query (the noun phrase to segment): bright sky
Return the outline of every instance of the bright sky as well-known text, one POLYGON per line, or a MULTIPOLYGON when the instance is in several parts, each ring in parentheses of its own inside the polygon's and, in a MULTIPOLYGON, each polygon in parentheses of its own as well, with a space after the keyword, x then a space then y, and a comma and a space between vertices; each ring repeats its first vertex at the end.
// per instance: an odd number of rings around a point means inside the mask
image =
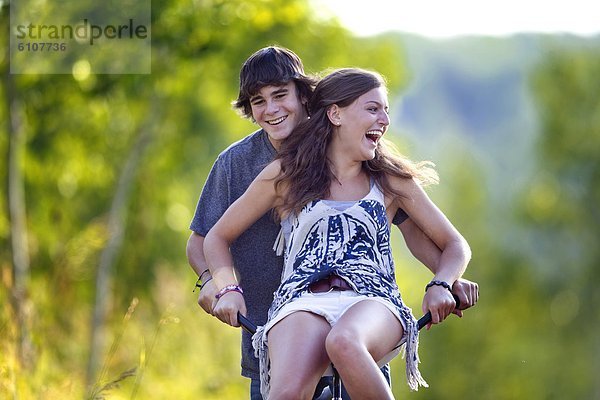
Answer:
POLYGON ((393 30, 418 34, 434 38, 445 38, 463 35, 481 35, 502 36, 519 32, 566 33, 588 36, 600 33, 600 3, 596 0, 427 0, 363 0, 359 1, 347 0, 311 0, 315 10, 326 16, 337 16, 341 23, 358 35, 365 36, 393 30))

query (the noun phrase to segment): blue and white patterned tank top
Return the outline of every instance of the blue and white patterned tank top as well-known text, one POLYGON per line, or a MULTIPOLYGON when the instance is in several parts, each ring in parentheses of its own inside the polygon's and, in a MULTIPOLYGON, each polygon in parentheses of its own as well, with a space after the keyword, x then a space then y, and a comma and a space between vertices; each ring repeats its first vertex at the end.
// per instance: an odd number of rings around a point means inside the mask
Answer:
MULTIPOLYGON (((275 317, 283 306, 308 291, 309 285, 334 273, 347 281, 356 293, 372 297, 381 297, 391 302, 396 308, 405 328, 407 372, 409 386, 415 391, 419 385, 426 385, 417 369, 418 359, 417 353, 418 337, 417 322, 410 309, 404 305, 395 279, 394 266, 390 244, 390 229, 386 212, 384 195, 376 184, 372 184, 370 192, 362 199, 341 210, 337 209, 323 200, 314 201, 306 205, 297 216, 290 217, 287 229, 282 229, 273 248, 280 255, 285 248, 284 266, 281 283, 274 295, 274 300, 269 310, 267 323, 275 317)), ((261 373, 268 387, 268 357, 266 353, 266 338, 261 328, 254 337, 254 346, 261 365, 261 373)))

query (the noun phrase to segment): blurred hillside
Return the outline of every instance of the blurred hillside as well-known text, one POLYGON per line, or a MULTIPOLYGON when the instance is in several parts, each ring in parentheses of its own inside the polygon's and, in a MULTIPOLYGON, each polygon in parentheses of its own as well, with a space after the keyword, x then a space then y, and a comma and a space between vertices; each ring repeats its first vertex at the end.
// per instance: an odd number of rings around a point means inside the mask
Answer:
MULTIPOLYGON (((600 37, 592 38, 524 34, 504 38, 486 37, 468 37, 444 40, 430 40, 419 36, 401 35, 397 37, 405 50, 411 78, 409 86, 398 94, 392 114, 395 133, 400 137, 408 137, 411 154, 417 158, 434 160, 439 168, 443 179, 452 179, 453 174, 444 173, 456 160, 464 157, 473 161, 485 179, 481 182, 490 206, 485 216, 485 222, 501 231, 518 228, 520 223, 512 217, 514 203, 530 186, 537 173, 536 147, 543 132, 543 116, 536 101, 532 80, 535 70, 547 62, 549 55, 564 51, 571 54, 597 51, 600 47, 600 37)), ((523 252, 530 252, 527 241, 517 240, 512 236, 497 237, 508 251, 518 248, 523 252)), ((452 185, 442 182, 439 190, 445 193, 440 200, 451 198, 452 185)))
POLYGON ((528 85, 529 74, 541 55, 541 36, 518 36, 507 38, 470 37, 439 41, 433 41, 413 36, 402 36, 400 40, 405 48, 412 79, 406 91, 400 94, 394 113, 396 128, 400 134, 409 136, 414 157, 433 160, 439 168, 442 178, 440 190, 447 194, 442 199, 452 198, 454 169, 455 160, 471 160, 474 164, 465 168, 476 168, 484 179, 480 182, 486 194, 485 199, 490 203, 486 210, 485 221, 493 227, 505 222, 512 200, 530 177, 532 165, 532 147, 539 132, 539 120, 528 85))

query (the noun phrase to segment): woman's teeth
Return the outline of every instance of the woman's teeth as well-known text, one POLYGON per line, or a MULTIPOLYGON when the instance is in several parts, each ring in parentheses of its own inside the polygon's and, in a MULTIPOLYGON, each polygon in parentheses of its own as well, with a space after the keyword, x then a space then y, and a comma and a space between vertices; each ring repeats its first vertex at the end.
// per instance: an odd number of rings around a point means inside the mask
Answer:
POLYGON ((379 131, 369 131, 365 134, 367 138, 375 143, 379 140, 382 135, 383 134, 379 131))

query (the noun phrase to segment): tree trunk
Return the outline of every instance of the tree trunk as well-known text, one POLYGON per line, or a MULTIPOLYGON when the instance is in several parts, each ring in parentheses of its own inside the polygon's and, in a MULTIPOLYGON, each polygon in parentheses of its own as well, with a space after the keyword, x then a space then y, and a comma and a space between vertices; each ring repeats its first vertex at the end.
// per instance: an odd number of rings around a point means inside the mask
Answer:
POLYGON ((151 141, 153 124, 156 119, 155 101, 151 100, 151 109, 148 113, 148 118, 141 127, 137 139, 130 151, 118 181, 115 193, 108 216, 108 231, 109 239, 101 254, 96 276, 96 291, 91 328, 91 341, 87 372, 87 381, 88 387, 92 387, 96 382, 101 356, 105 347, 105 321, 111 298, 111 280, 114 266, 123 243, 124 235, 128 212, 127 208, 130 196, 131 190, 140 161, 145 150, 151 141))
MULTIPOLYGON (((7 65, 4 77, 6 100, 5 98, 7 121, 8 140, 7 157, 7 200, 10 229, 10 245, 12 261, 12 280, 10 290, 12 306, 17 326, 18 354, 21 365, 28 370, 32 368, 34 363, 34 349, 30 338, 32 305, 29 298, 28 291, 30 276, 30 266, 26 220, 26 210, 23 171, 23 163, 25 148, 25 138, 21 122, 22 111, 16 93, 14 80, 7 65)), ((8 45, 5 57, 9 57, 8 45)))

